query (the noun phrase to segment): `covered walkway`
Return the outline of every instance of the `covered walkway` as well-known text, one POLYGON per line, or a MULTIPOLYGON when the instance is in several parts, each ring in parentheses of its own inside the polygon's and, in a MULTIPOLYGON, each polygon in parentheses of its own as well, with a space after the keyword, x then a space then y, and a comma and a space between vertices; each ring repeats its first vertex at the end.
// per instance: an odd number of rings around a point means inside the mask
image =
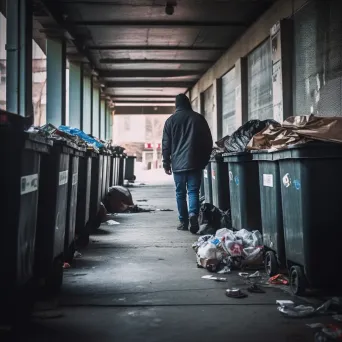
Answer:
POLYGON ((195 237, 185 232, 177 232, 174 227, 177 222, 173 185, 156 186, 152 185, 133 189, 132 193, 137 204, 164 209, 173 209, 173 212, 163 212, 121 215, 114 218, 121 223, 115 226, 103 225, 97 235, 92 236, 90 246, 82 252, 82 258, 76 259, 72 268, 65 272, 65 279, 58 309, 64 317, 48 320, 35 320, 31 327, 18 341, 61 341, 65 342, 110 341, 179 341, 212 341, 224 339, 228 341, 296 341, 304 342, 313 340, 313 331, 304 324, 311 322, 325 322, 323 317, 299 320, 285 318, 277 311, 275 303, 277 299, 294 299, 280 289, 266 288, 266 294, 251 294, 245 299, 233 299, 225 297, 225 289, 235 286, 246 287, 235 273, 228 275, 229 283, 222 283, 201 279, 207 272, 196 267, 195 255, 191 247, 195 237), (148 198, 148 202, 141 202, 148 198))

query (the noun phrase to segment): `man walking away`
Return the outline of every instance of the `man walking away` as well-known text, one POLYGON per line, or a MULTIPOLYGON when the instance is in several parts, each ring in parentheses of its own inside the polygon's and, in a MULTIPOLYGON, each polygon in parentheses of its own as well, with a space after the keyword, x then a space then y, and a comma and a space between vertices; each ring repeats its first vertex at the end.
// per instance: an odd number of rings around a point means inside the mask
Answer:
POLYGON ((208 124, 203 116, 193 111, 189 100, 184 94, 176 95, 176 111, 165 123, 163 134, 162 148, 163 158, 163 165, 165 172, 170 176, 173 171, 176 188, 176 195, 180 224, 177 230, 188 230, 190 222, 190 231, 195 234, 199 231, 198 217, 200 204, 199 201, 199 195, 203 170, 209 162, 213 144, 212 136, 208 124), (187 203, 187 194, 189 198, 189 210, 187 203))

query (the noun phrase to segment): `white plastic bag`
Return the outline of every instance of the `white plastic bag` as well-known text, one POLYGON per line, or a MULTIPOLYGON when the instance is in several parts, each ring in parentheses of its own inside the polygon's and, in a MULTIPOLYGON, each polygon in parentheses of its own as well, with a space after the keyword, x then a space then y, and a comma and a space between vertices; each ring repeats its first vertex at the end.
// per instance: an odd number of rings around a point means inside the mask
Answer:
POLYGON ((242 256, 243 250, 243 245, 235 241, 231 241, 227 240, 229 241, 225 241, 225 248, 228 253, 233 257, 238 257, 242 256))
POLYGON ((217 249, 215 245, 210 242, 209 242, 199 247, 199 248, 197 253, 200 258, 205 259, 216 259, 217 257, 217 249))
POLYGON ((215 237, 219 238, 223 238, 226 234, 228 234, 232 233, 234 236, 234 233, 230 230, 226 228, 222 228, 222 229, 217 230, 215 236, 215 237))

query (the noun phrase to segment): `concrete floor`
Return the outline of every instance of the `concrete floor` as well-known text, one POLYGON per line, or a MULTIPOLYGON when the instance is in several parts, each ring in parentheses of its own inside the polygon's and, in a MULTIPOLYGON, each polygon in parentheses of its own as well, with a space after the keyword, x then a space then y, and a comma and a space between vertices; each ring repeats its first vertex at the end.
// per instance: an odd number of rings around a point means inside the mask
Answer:
POLYGON ((177 217, 173 185, 149 186, 132 189, 133 198, 139 205, 152 206, 161 209, 173 209, 173 212, 159 211, 152 213, 121 215, 114 218, 121 224, 111 226, 103 225, 96 235, 91 237, 91 244, 65 273, 64 285, 58 308, 64 317, 47 320, 35 320, 32 324, 16 341, 61 341, 65 342, 88 341, 112 342, 117 341, 161 341, 170 342, 195 341, 199 342, 220 341, 266 341, 275 342, 296 341, 300 342, 313 341, 314 331, 306 326, 307 323, 322 322, 327 318, 318 317, 310 319, 291 319, 283 317, 277 310, 275 303, 277 299, 292 299, 299 303, 298 299, 291 298, 289 294, 277 288, 266 288, 267 294, 252 294, 246 299, 230 299, 225 296, 225 289, 234 286, 247 287, 236 274, 226 275, 229 279, 228 284, 201 279, 207 272, 196 267, 195 256, 191 246, 196 238, 189 233, 176 231, 177 217), (145 199, 149 202, 139 202, 145 199))

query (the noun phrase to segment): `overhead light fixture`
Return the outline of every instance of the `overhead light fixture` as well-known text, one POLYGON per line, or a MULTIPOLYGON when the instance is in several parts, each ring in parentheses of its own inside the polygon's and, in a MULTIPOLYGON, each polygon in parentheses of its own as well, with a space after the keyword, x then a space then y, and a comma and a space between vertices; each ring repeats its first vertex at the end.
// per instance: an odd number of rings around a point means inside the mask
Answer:
POLYGON ((166 5, 165 9, 165 13, 168 15, 173 15, 174 13, 174 8, 176 4, 173 2, 167 2, 166 5))

